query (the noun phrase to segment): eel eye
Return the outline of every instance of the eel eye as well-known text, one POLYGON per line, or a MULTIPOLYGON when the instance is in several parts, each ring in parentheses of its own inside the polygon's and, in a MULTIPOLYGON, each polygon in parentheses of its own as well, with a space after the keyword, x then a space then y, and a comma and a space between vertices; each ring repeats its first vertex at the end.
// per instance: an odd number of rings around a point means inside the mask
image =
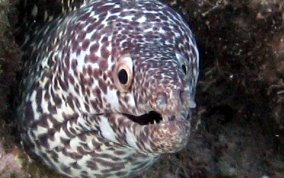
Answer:
POLYGON ((132 60, 129 54, 124 54, 126 55, 121 56, 116 65, 115 68, 113 75, 115 85, 120 92, 127 92, 131 86, 133 78, 132 66, 132 60))
POLYGON ((124 85, 127 84, 128 78, 128 74, 126 70, 125 69, 121 69, 118 73, 118 78, 120 83, 124 85))
POLYGON ((187 75, 187 68, 185 64, 182 64, 182 69, 185 75, 186 73, 187 75))
POLYGON ((184 74, 187 75, 188 69, 188 64, 189 66, 188 61, 183 55, 182 55, 178 53, 176 53, 176 55, 179 65, 181 68, 184 74))

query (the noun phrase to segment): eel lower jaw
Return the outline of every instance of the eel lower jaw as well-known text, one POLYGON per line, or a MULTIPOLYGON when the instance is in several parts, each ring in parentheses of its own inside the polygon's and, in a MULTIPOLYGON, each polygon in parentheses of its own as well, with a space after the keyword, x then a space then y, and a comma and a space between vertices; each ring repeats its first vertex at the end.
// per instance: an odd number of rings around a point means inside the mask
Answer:
MULTIPOLYGON (((190 112, 181 112, 173 114, 167 115, 169 114, 161 114, 155 111, 151 111, 141 116, 135 116, 127 114, 123 114, 124 118, 133 126, 132 133, 135 133, 135 139, 139 143, 135 145, 140 145, 139 150, 143 150, 143 152, 151 154, 176 153, 175 152, 179 151, 186 146, 189 137, 190 131, 190 112)), ((131 144, 128 145, 132 146, 131 144)))

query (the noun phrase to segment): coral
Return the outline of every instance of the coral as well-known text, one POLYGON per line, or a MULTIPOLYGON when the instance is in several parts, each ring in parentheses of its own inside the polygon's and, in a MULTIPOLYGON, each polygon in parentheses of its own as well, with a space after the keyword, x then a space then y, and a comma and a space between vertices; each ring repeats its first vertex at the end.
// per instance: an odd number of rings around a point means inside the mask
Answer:
POLYGON ((17 147, 13 148, 10 152, 7 153, 4 149, 2 144, 0 142, 0 176, 1 178, 5 178, 16 177, 16 176, 20 177, 24 177, 25 174, 23 170, 22 169, 22 162, 19 156, 19 150, 17 147))

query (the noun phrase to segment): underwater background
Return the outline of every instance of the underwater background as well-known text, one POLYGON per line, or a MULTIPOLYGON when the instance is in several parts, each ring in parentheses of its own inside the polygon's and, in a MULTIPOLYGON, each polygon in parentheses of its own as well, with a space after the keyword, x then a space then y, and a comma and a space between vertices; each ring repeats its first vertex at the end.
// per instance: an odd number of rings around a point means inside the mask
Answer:
MULTIPOLYGON (((147 172, 139 178, 182 178, 217 177, 280 178, 284 177, 284 0, 163 0, 183 15, 196 37, 200 53, 200 74, 196 96, 197 108, 194 114, 192 133, 187 147, 178 153, 166 155, 147 172)), ((20 50, 13 38, 14 26, 17 20, 17 11, 15 7, 16 0, 0 0, 0 178, 20 178, 24 177, 43 178, 57 178, 61 177, 36 161, 30 159, 22 148, 17 134, 14 104, 17 88, 17 71, 21 70, 20 50)))

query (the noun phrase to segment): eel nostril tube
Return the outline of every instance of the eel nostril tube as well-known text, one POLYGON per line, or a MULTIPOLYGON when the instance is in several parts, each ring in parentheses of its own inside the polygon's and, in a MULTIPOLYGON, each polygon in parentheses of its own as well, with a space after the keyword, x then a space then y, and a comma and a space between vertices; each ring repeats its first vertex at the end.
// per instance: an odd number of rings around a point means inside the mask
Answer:
POLYGON ((190 108, 195 108, 196 106, 196 104, 194 100, 192 99, 191 94, 189 91, 181 91, 180 94, 181 103, 184 105, 188 106, 190 108))
POLYGON ((188 98, 189 95, 188 92, 187 92, 183 90, 181 91, 180 92, 180 99, 182 104, 185 105, 188 103, 189 96, 188 98))
POLYGON ((156 101, 158 108, 162 110, 166 109, 168 103, 166 94, 162 93, 160 93, 157 98, 156 101))

